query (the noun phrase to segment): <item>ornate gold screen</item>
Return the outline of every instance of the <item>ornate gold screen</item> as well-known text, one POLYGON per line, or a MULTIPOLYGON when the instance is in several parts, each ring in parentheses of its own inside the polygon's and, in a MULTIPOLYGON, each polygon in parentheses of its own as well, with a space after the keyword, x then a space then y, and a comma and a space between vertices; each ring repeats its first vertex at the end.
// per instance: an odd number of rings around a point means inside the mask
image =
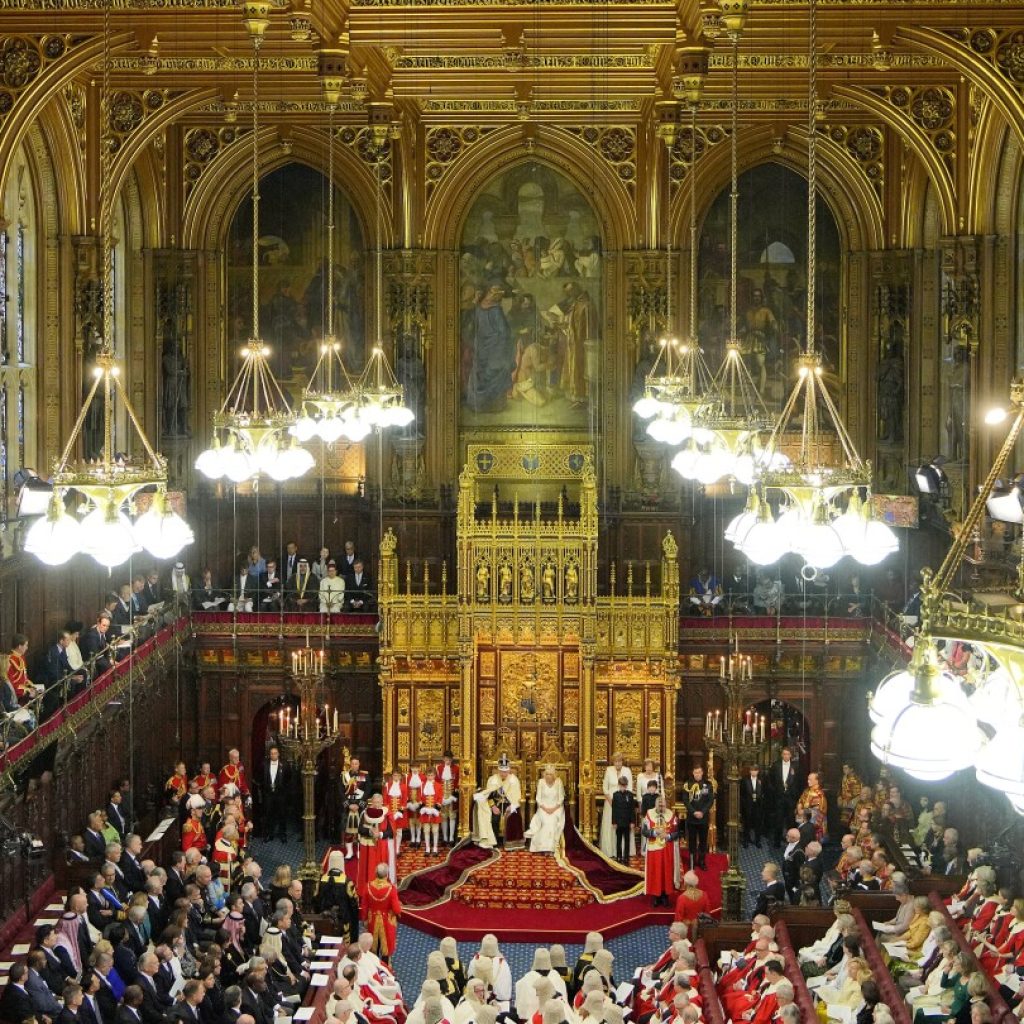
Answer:
POLYGON ((674 738, 679 592, 676 541, 666 534, 661 563, 634 581, 631 568, 625 594, 598 595, 597 560, 598 512, 592 447, 584 445, 471 445, 459 482, 456 585, 450 593, 447 566, 438 580, 413 581, 408 566, 402 579, 393 532, 388 531, 380 545, 381 675, 384 705, 384 770, 427 762, 451 748, 462 763, 462 830, 469 828, 470 797, 484 769, 499 750, 507 750, 529 768, 522 785, 532 795, 537 767, 546 749, 578 767, 566 781, 577 797, 577 820, 587 836, 594 834, 596 786, 609 755, 619 747, 636 766, 648 755, 670 765, 674 738))

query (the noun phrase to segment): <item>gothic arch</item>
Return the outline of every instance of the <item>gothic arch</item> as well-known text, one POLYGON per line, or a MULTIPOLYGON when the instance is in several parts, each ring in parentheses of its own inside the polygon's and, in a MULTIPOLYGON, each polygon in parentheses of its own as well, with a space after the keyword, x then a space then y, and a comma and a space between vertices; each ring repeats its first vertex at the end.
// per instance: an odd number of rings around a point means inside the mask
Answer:
POLYGON ((1019 92, 993 65, 989 59, 976 53, 948 35, 935 29, 915 26, 905 26, 898 29, 893 38, 893 44, 907 44, 912 48, 936 55, 953 66, 973 84, 980 87, 998 109, 1008 125, 1012 127, 1020 141, 1024 144, 1024 105, 1019 92))
POLYGON ((451 252, 458 249, 463 225, 472 202, 484 185, 502 171, 521 163, 533 161, 565 175, 587 196, 601 224, 605 249, 620 250, 636 248, 639 244, 639 229, 633 203, 618 176, 583 143, 563 129, 538 127, 534 135, 525 135, 522 126, 508 126, 488 135, 459 161, 441 182, 425 208, 422 246, 451 252))
POLYGON ((1015 231, 1013 211, 1023 169, 1020 137, 1012 131, 992 104, 987 104, 977 129, 975 146, 969 169, 968 195, 972 199, 967 221, 961 233, 970 234, 1012 236, 1015 231))
POLYGON ((924 131, 911 120, 900 115, 887 100, 864 88, 859 87, 836 85, 833 91, 838 98, 849 100, 873 114, 889 125, 914 153, 925 167, 935 188, 936 196, 940 203, 946 233, 955 234, 957 229, 957 209, 955 183, 939 152, 935 149, 924 131))
MULTIPOLYGON (((223 248, 234 212, 252 189, 252 141, 247 135, 221 154, 203 176, 189 197, 182 218, 182 247, 188 249, 219 250, 223 248)), ((372 167, 363 162, 346 146, 335 144, 335 184, 347 194, 357 215, 367 245, 370 249, 381 243, 386 247, 393 244, 395 225, 389 196, 385 194, 381 214, 381 240, 377 239, 373 213, 377 186, 372 167)), ((261 178, 290 162, 304 163, 327 177, 328 156, 325 133, 309 128, 298 128, 290 138, 290 150, 284 152, 276 128, 261 128, 259 134, 259 166, 261 178)))
MULTIPOLYGON (((5 192, 6 177, 13 155, 29 128, 39 117, 40 110, 44 109, 50 97, 59 95, 64 86, 103 55, 106 47, 102 36, 97 36, 80 45, 64 57, 44 68, 39 74, 20 94, 13 108, 4 121, 4 130, 0 134, 0 196, 5 192)), ((109 43, 109 54, 135 50, 137 43, 134 32, 112 32, 109 43)))
MULTIPOLYGON (((828 140, 818 139, 818 192, 831 210, 838 227, 842 246, 848 251, 866 251, 885 247, 881 205, 876 194, 856 163, 828 140)), ((740 174, 762 163, 775 162, 807 178, 806 130, 792 126, 780 141, 776 128, 766 127, 746 132, 741 142, 738 157, 738 169, 740 174)), ((731 181, 731 155, 728 145, 723 144, 707 151, 697 164, 700 189, 698 196, 698 234, 714 200, 731 181)), ((688 247, 689 200, 685 185, 673 203, 671 228, 672 236, 681 246, 688 247)))

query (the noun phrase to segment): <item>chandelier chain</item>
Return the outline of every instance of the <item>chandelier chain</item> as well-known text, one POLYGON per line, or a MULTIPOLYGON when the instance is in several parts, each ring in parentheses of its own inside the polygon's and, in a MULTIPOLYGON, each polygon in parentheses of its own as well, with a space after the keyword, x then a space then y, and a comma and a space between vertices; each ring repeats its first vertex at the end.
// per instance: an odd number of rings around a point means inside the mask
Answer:
POLYGON ((253 339, 259 338, 259 218, 260 195, 259 188, 258 116, 259 96, 259 69, 260 47, 259 37, 254 34, 253 38, 252 109, 252 188, 253 192, 252 223, 252 335, 253 339))
POLYGON ((732 49, 731 115, 731 180, 730 203, 730 341, 735 342, 738 336, 737 283, 738 267, 738 55, 739 33, 734 31, 731 35, 732 49))
POLYGON ((334 328, 334 245, 335 223, 334 172, 334 153, 335 131, 334 126, 335 104, 332 102, 329 113, 328 150, 328 253, 326 290, 327 312, 327 336, 333 342, 334 328))
POLYGON ((105 349, 112 352, 114 343, 114 309, 113 218, 114 197, 111 190, 112 152, 110 129, 111 85, 110 22, 111 0, 106 1, 103 8, 103 55, 100 112, 100 170, 99 207, 101 242, 101 272, 103 276, 103 331, 102 344, 105 349))
MULTIPOLYGON (((697 339, 697 286, 698 278, 697 257, 696 178, 697 156, 697 105, 695 101, 691 105, 690 131, 691 135, 689 204, 690 208, 690 253, 689 280, 690 294, 689 327, 690 343, 696 345, 697 339)), ((671 158, 668 163, 671 182, 671 158)))
POLYGON ((816 314, 815 301, 816 283, 817 143, 816 127, 818 108, 817 83, 817 0, 809 0, 808 121, 808 187, 807 244, 808 248, 806 298, 807 302, 806 317, 806 346, 809 353, 816 351, 816 314))

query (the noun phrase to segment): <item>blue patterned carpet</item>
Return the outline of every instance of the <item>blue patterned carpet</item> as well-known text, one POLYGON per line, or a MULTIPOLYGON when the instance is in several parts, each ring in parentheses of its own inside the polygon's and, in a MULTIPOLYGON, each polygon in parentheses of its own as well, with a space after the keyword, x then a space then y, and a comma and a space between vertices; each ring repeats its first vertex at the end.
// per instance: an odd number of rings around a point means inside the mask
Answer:
MULTIPOLYGON (((618 979, 630 978, 636 967, 654 961, 667 946, 667 929, 663 926, 650 926, 638 930, 630 935, 610 940, 608 946, 616 956, 615 974, 618 979)), ((438 947, 438 940, 413 928, 399 924, 396 970, 410 1003, 417 995, 425 975, 427 954, 438 947)), ((287 842, 255 840, 251 842, 252 853, 263 867, 264 881, 268 884, 276 865, 286 862, 297 868, 303 858, 301 838, 293 828, 287 842)), ((766 860, 781 863, 781 848, 772 846, 740 848, 740 866, 748 881, 748 908, 752 908, 757 893, 762 886, 760 872, 766 860)), ((549 944, 543 933, 538 933, 535 944, 502 944, 502 951, 510 965, 513 979, 517 979, 530 970, 535 947, 549 944)), ((459 943, 460 954, 465 960, 478 950, 477 943, 459 943)), ((566 945, 568 964, 573 965, 582 948, 578 945, 566 945)), ((323 856, 327 842, 318 842, 317 857, 323 856)))

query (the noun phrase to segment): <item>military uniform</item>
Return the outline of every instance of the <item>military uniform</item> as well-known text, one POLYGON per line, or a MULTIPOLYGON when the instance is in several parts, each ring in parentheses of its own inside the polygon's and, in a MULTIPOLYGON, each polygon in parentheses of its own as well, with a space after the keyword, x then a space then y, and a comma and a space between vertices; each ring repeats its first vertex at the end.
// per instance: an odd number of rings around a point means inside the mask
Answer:
POLYGON ((369 782, 368 772, 361 769, 354 773, 349 769, 342 771, 341 782, 345 818, 344 837, 347 860, 355 855, 355 847, 358 842, 360 817, 366 807, 369 782))
POLYGON ((691 868, 706 868, 706 862, 710 809, 716 797, 711 782, 703 778, 700 782, 692 778, 683 785, 684 803, 687 811, 686 826, 687 843, 689 851, 691 868), (695 816, 699 811, 701 818, 695 816))

